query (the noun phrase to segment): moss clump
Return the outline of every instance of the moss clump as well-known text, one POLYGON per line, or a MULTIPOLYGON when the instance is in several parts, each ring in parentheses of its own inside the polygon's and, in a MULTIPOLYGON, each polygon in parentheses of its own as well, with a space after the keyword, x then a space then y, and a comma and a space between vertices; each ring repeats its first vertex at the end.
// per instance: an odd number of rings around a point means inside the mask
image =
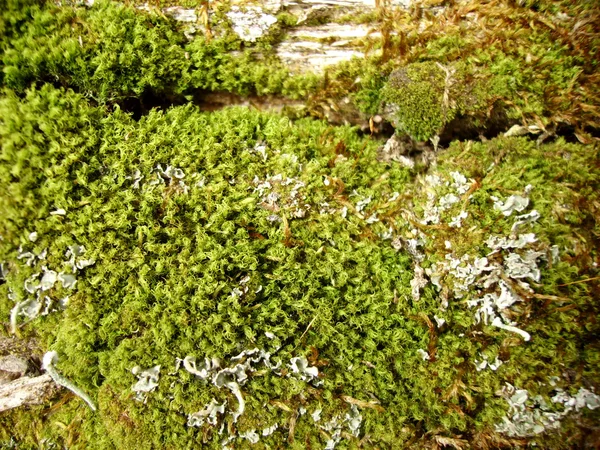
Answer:
MULTIPOLYGON (((469 137, 483 134, 490 137, 518 122, 538 126, 551 133, 556 129, 575 129, 579 140, 586 143, 592 142, 590 134, 597 134, 599 114, 596 106, 598 95, 598 47, 600 36, 588 18, 598 16, 598 7, 590 2, 536 2, 500 3, 478 3, 472 13, 464 15, 459 5, 448 5, 438 16, 425 8, 413 13, 393 8, 381 8, 377 26, 382 35, 381 43, 374 46, 382 55, 379 59, 367 60, 359 72, 379 72, 383 77, 398 69, 401 89, 406 90, 401 98, 390 82, 382 95, 383 86, 374 88, 371 77, 347 80, 342 72, 328 81, 324 89, 333 90, 342 82, 346 92, 361 100, 365 98, 385 100, 387 95, 399 104, 408 102, 405 108, 407 117, 414 115, 407 131, 400 127, 401 132, 414 134, 413 138, 426 139, 448 123, 445 118, 457 117, 469 121, 469 137), (458 104, 441 109, 440 95, 448 88, 455 93, 448 98, 458 104), (456 69, 454 83, 444 83, 446 69, 456 69), (411 79, 409 67, 423 65, 421 69, 411 79), (414 95, 410 95, 409 80, 415 87, 414 95), (576 33, 571 32, 577 22, 576 33), (422 77, 424 84, 416 84, 422 77)), ((369 114, 379 114, 400 121, 383 103, 379 107, 368 104, 369 114)), ((365 111, 363 102, 355 104, 360 110, 365 111)), ((366 45, 367 51, 373 52, 373 45, 366 45)))
POLYGON ((396 129, 407 134, 412 138, 418 141, 426 141, 441 131, 442 127, 452 119, 456 113, 449 103, 449 94, 445 74, 442 68, 432 62, 412 64, 391 73, 383 94, 383 99, 393 111, 394 124, 396 129))
MULTIPOLYGON (((274 58, 264 40, 249 48, 224 25, 220 25, 217 38, 207 39, 199 34, 191 43, 187 41, 177 24, 156 11, 140 12, 129 6, 107 1, 98 1, 91 8, 75 7, 60 7, 50 4, 27 6, 29 12, 19 20, 7 16, 2 22, 10 30, 2 44, 3 85, 21 93, 33 83, 46 82, 74 89, 99 103, 125 103, 129 99, 152 97, 181 102, 183 97, 194 95, 198 90, 225 91, 243 95, 254 94, 279 94, 296 98, 303 97, 317 85, 318 76, 292 76, 287 68, 274 58), (257 53, 261 53, 262 62, 258 60, 257 53)), ((221 21, 226 20, 217 14, 221 21)))
POLYGON ((118 4, 100 1, 91 8, 61 8, 49 5, 32 7, 30 18, 22 23, 12 39, 4 42, 2 60, 5 86, 22 91, 34 82, 46 81, 72 87, 99 102, 114 102, 123 98, 139 96, 150 90, 160 93, 176 92, 187 72, 188 63, 185 57, 184 38, 180 33, 176 32, 167 20, 155 14, 136 14, 133 9, 118 4))
MULTIPOLYGON (((154 112, 137 123, 118 112, 103 119, 78 96, 46 86, 41 92, 31 91, 23 102, 11 93, 2 102, 2 188, 16 194, 1 198, 10 216, 3 228, 2 258, 10 261, 10 280, 1 287, 4 300, 9 287, 22 300, 24 280, 40 268, 23 266, 16 258, 24 229, 35 227, 40 237, 32 251, 48 246, 47 265, 59 271, 68 245, 83 244, 98 263, 81 274, 66 311, 35 320, 35 328, 45 345, 54 345, 61 356, 59 370, 88 392, 97 392, 101 422, 112 424, 107 431, 117 445, 140 445, 136 435, 125 432, 131 421, 151 447, 160 445, 169 429, 183 440, 177 446, 193 441, 199 432, 185 426, 185 416, 201 408, 213 396, 227 400, 226 393, 179 374, 161 376, 161 389, 144 406, 131 399, 130 389, 135 380, 130 371, 134 365, 160 364, 167 369, 177 358, 192 354, 230 358, 242 348, 282 346, 277 355, 283 361, 319 348, 322 369, 332 368, 324 386, 306 398, 307 383, 270 373, 254 377, 244 389, 247 412, 237 425, 240 431, 271 425, 266 419, 287 422, 289 414, 274 407, 262 415, 264 402, 280 402, 288 408, 326 406, 329 419, 348 408, 334 396, 337 386, 359 380, 359 384, 343 391, 350 396, 362 396, 363 391, 376 391, 393 377, 394 365, 381 364, 375 377, 357 358, 373 361, 398 351, 399 338, 407 345, 418 345, 425 330, 398 314, 382 322, 376 311, 387 305, 394 292, 407 284, 409 259, 378 239, 362 238, 369 231, 360 217, 340 215, 344 204, 353 205, 345 196, 357 188, 363 196, 402 191, 409 178, 407 170, 384 167, 375 162, 376 143, 360 138, 349 128, 333 129, 322 123, 307 121, 294 125, 287 119, 235 109, 207 116, 190 107, 172 109, 166 114, 154 112), (304 219, 294 219, 289 189, 272 180, 282 198, 278 222, 270 219, 274 212, 263 206, 254 177, 264 180, 278 173, 303 185, 301 207, 310 209, 304 219), (187 192, 174 185, 154 186, 151 179, 158 164, 175 166, 186 173, 187 192), (232 294, 246 275, 252 288, 241 297, 232 294), (170 408, 164 404, 172 394, 171 381, 184 380, 170 408), (97 139, 87 139, 80 119, 96 130, 97 139), (136 169, 146 178, 139 190, 133 187, 136 169), (345 149, 333 168, 328 166, 342 142, 345 149), (72 127, 81 129, 84 146, 69 133, 72 127), (267 161, 253 149, 258 145, 267 146, 267 161), (57 207, 68 211, 66 217, 48 215, 57 207), (357 367, 355 376, 344 373, 353 360, 357 367), (265 337, 265 330, 278 336, 274 344, 265 337), (392 336, 393 328, 407 328, 403 335, 392 336), (325 176, 337 181, 329 187, 322 184, 325 176)), ((300 422, 296 432, 320 441, 308 422, 300 422)), ((50 295, 58 298, 70 292, 57 286, 50 295)), ((392 384, 378 395, 396 397, 392 384)), ((14 305, 2 301, 2 314, 6 316, 14 305)), ((373 427, 381 427, 373 416, 373 427)))
MULTIPOLYGON (((523 408, 530 415, 565 411, 553 400, 559 391, 574 397, 582 389, 600 391, 597 315, 600 169, 598 147, 570 144, 561 139, 540 146, 525 138, 497 138, 484 142, 452 142, 428 173, 376 161, 381 142, 354 129, 237 108, 204 114, 191 104, 151 111, 136 120, 116 106, 126 98, 138 99, 149 93, 192 95, 198 90, 224 90, 241 93, 304 95, 316 86, 315 78, 292 78, 272 58, 257 63, 255 51, 269 48, 269 39, 251 48, 230 34, 184 43, 175 25, 159 15, 142 13, 108 2, 86 9, 20 3, 23 14, 2 14, 4 85, 0 98, 0 315, 19 337, 36 340, 41 349, 58 351, 57 370, 92 396, 99 408, 95 414, 69 393, 36 408, 5 413, 0 418, 0 445, 24 448, 210 448, 259 446, 301 448, 343 447, 412 448, 440 447, 511 448, 527 444, 559 449, 579 445, 598 420, 598 410, 581 409, 561 418, 561 440, 543 423, 544 434, 510 435, 496 426, 514 420, 508 401, 497 393, 510 384, 529 393, 523 408), (186 356, 218 359, 206 380, 179 366, 186 356), (158 385, 146 392, 134 388, 141 377, 135 368, 161 367, 158 385), (239 367, 246 378, 222 387, 215 376, 219 369, 239 367), (508 216, 497 208, 518 196, 528 207, 508 216), (528 241, 521 247, 492 248, 489 239, 519 239, 528 241), (209 405, 223 405, 224 411, 194 422, 209 405), (270 364, 246 354, 254 349, 270 352, 270 364), (120 59, 138 56, 115 71, 120 59), (109 28, 112 24, 129 25, 127 30, 109 28), (235 416, 243 398, 244 414, 235 416), (501 328, 485 315, 500 319, 501 328)), ((394 106, 399 130, 417 140, 429 140, 462 114, 480 118, 498 101, 511 108, 510 118, 557 120, 545 94, 526 89, 535 71, 567 91, 581 61, 557 43, 543 60, 519 74, 520 51, 491 46, 463 65, 454 60, 469 55, 470 39, 461 32, 437 41, 424 37, 406 61, 354 61, 331 70, 310 102, 350 98, 367 114, 377 114, 382 100, 394 106)), ((552 35, 525 33, 538 43, 530 49, 534 62, 552 35)), ((573 90, 592 99, 581 85, 573 90)))
POLYGON ((211 91, 224 91, 244 95, 271 95, 278 94, 297 99, 305 97, 319 85, 319 77, 311 75, 301 76, 291 76, 289 70, 273 57, 267 56, 267 59, 260 62, 256 61, 256 51, 249 49, 243 49, 238 39, 230 37, 208 41, 204 38, 198 37, 186 47, 191 61, 189 82, 186 87, 190 93, 195 89, 201 89, 211 91))

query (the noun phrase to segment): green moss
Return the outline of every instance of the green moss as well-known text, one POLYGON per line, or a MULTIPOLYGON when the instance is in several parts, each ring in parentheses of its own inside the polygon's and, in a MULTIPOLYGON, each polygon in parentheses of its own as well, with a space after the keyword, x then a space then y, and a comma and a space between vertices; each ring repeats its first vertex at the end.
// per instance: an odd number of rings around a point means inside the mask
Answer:
MULTIPOLYGON (((213 398, 236 405, 234 395, 174 369, 175 358, 213 356, 226 362, 241 350, 256 347, 269 350, 285 364, 293 356, 308 355, 322 374, 322 387, 266 370, 254 373, 242 388, 247 410, 235 425, 225 417, 227 433, 261 430, 278 422, 280 429, 260 442, 276 447, 288 437, 287 427, 298 408, 323 409, 323 423, 349 411, 343 397, 378 403, 384 410, 360 408, 364 421, 361 429, 375 446, 392 447, 416 434, 434 430, 452 436, 471 430, 487 431, 506 413, 506 403, 493 395, 507 381, 535 392, 539 376, 561 375, 561 365, 583 368, 586 379, 597 382, 595 306, 588 284, 562 285, 579 279, 591 266, 567 249, 561 263, 544 267, 539 294, 572 298, 570 310, 537 298, 514 309, 520 323, 535 337, 531 343, 516 345, 508 334, 477 324, 463 301, 452 298, 447 311, 440 312, 439 292, 429 285, 416 303, 411 297, 412 259, 379 236, 390 228, 401 237, 415 226, 397 213, 409 207, 418 213, 427 200, 408 170, 376 162, 378 142, 357 135, 351 128, 333 128, 314 120, 291 120, 237 108, 204 115, 191 106, 155 111, 136 122, 122 112, 89 107, 79 95, 45 86, 21 99, 7 91, 0 105, 2 154, 0 168, 1 206, 6 215, 1 231, 0 259, 9 262, 8 282, 0 285, 0 314, 7 318, 14 303, 6 299, 9 287, 21 299, 26 297, 22 282, 38 269, 16 259, 19 245, 37 252, 48 247, 47 266, 60 271, 68 244, 84 245, 97 264, 80 272, 74 292, 57 286, 48 293, 55 299, 70 293, 68 309, 41 317, 19 329, 24 336, 36 334, 44 347, 57 350, 60 356, 58 370, 88 392, 100 405, 95 416, 75 397, 59 409, 78 434, 37 421, 38 438, 120 448, 182 448, 200 440, 209 448, 220 448, 220 436, 208 426, 198 429, 186 426, 187 415, 199 410, 213 398), (302 204, 311 205, 304 218, 294 218, 289 188, 272 182, 288 225, 268 219, 275 213, 264 206, 254 180, 278 174, 304 182, 302 204), (132 398, 133 366, 162 365, 159 387, 143 404, 132 398), (173 184, 151 185, 156 164, 183 169, 187 192, 173 184), (497 372, 474 370, 480 354, 501 355, 505 363, 497 372), (449 325, 438 330, 426 323, 441 313, 449 325), (249 290, 240 296, 231 294, 247 275, 249 290), (358 200, 373 197, 362 214, 356 211, 358 200), (418 349, 435 352, 435 360, 423 361, 418 349), (266 159, 253 150, 258 143, 266 146, 266 159), (67 211, 66 217, 48 215, 59 206, 67 211), (40 239, 32 245, 26 236, 35 229, 40 239), (137 169, 143 176, 137 189, 132 178, 137 169), (388 201, 393 192, 401 193, 399 200, 388 201), (374 213, 380 222, 365 221, 374 213)), ((521 191, 527 183, 533 184, 532 201, 543 218, 533 228, 542 244, 571 248, 575 237, 581 235, 581 246, 596 239, 590 211, 598 191, 597 157, 589 148, 560 142, 538 148, 525 139, 498 139, 485 144, 454 144, 440 159, 439 172, 443 177, 457 168, 479 181, 462 228, 425 228, 427 266, 444 255, 443 242, 449 239, 456 252, 483 255, 486 235, 507 233, 512 222, 492 209, 490 195, 521 191), (579 205, 573 215, 560 213, 563 204, 579 205)), ((294 445, 324 445, 326 438, 308 415, 296 417, 294 445)), ((15 420, 38 421, 40 410, 11 413, 15 420)), ((23 429, 15 438, 34 446, 34 436, 23 429)), ((451 208, 443 217, 447 220, 459 210, 451 208)))
POLYGON ((343 24, 372 24, 375 26, 379 18, 379 14, 375 11, 367 11, 369 12, 357 13, 355 12, 351 14, 344 15, 336 19, 336 23, 343 24))
POLYGON ((510 235, 512 219, 507 219, 494 209, 490 199, 493 194, 502 197, 522 192, 528 184, 533 187, 530 196, 533 207, 542 217, 531 229, 535 234, 541 249, 556 245, 564 256, 558 264, 549 262, 542 272, 543 285, 538 286, 536 290, 539 296, 530 298, 530 303, 523 307, 527 328, 534 337, 530 345, 511 348, 511 365, 502 368, 501 374, 524 386, 532 380, 558 370, 558 357, 566 366, 582 366, 591 380, 596 380, 598 375, 588 364, 596 365, 585 355, 597 352, 597 346, 588 333, 597 328, 592 318, 597 307, 593 294, 593 284, 568 284, 573 281, 594 276, 596 271, 590 266, 597 256, 598 222, 597 208, 593 206, 598 194, 598 149, 569 144, 560 140, 552 144, 537 147, 534 142, 521 138, 502 138, 486 143, 455 143, 439 159, 439 172, 450 178, 447 174, 457 170, 477 180, 477 187, 470 202, 461 203, 447 212, 448 219, 463 209, 468 212, 468 218, 461 228, 433 227, 425 230, 431 244, 430 251, 442 254, 449 252, 440 245, 444 241, 451 242, 454 255, 479 251, 479 256, 484 256, 484 241, 490 235, 510 235))
POLYGON ((139 96, 149 90, 168 93, 176 91, 187 71, 188 63, 182 46, 184 39, 182 35, 174 31, 167 20, 155 14, 136 14, 133 9, 110 2, 98 2, 91 8, 62 8, 50 6, 33 9, 31 19, 22 26, 19 36, 4 44, 3 60, 5 86, 22 91, 34 81, 48 81, 74 87, 84 94, 100 102, 113 102, 131 96, 139 96))
POLYGON ((239 94, 278 94, 297 98, 304 97, 317 85, 318 76, 291 76, 289 70, 271 55, 270 45, 279 39, 283 29, 277 27, 250 50, 223 24, 219 38, 209 39, 199 35, 189 44, 174 22, 155 12, 141 13, 130 7, 102 0, 90 8, 55 7, 50 5, 32 7, 29 20, 22 22, 12 39, 3 41, 3 58, 4 86, 22 92, 34 82, 49 82, 72 88, 99 103, 121 103, 130 98, 138 98, 146 95, 171 98, 192 94, 198 89, 233 92, 239 94))
POLYGON ((559 114, 569 108, 569 92, 572 88, 572 84, 583 70, 577 58, 569 57, 565 48, 554 44, 551 50, 545 40, 533 43, 526 48, 520 48, 513 54, 508 54, 494 47, 476 53, 468 61, 473 69, 479 72, 481 77, 487 79, 484 85, 482 94, 491 99, 499 99, 509 106, 507 110, 511 118, 519 120, 524 118, 532 122, 537 118, 546 125, 550 122, 552 114, 559 114), (551 91, 562 94, 562 101, 558 104, 555 99, 549 100, 546 94, 551 91))
POLYGON ((406 133, 417 141, 426 141, 440 132, 444 125, 454 117, 455 111, 444 97, 445 75, 443 70, 434 63, 417 63, 398 70, 391 74, 383 93, 384 100, 393 110, 393 117, 396 121, 395 126, 398 131, 406 133))
POLYGON ((292 27, 296 25, 298 21, 298 19, 293 15, 289 13, 285 12, 280 12, 282 13, 277 14, 277 20, 280 25, 287 27, 292 27))
POLYGON ((304 98, 319 85, 319 77, 310 75, 302 76, 291 76, 288 68, 272 57, 267 57, 266 61, 257 62, 255 51, 251 50, 242 51, 238 40, 232 38, 207 41, 203 38, 198 37, 187 46, 191 62, 189 87, 197 89, 203 89, 211 91, 225 91, 245 95, 254 94, 263 95, 282 94, 291 98, 304 98))
MULTIPOLYGON (((402 169, 389 170, 373 161, 376 144, 360 139, 350 129, 332 129, 321 123, 307 121, 294 125, 285 119, 235 109, 208 116, 188 107, 174 109, 165 115, 154 112, 137 124, 118 112, 100 122, 93 109, 88 111, 88 122, 102 133, 100 141, 91 140, 71 159, 78 162, 55 173, 39 174, 35 167, 52 163, 46 158, 20 169, 23 194, 2 198, 11 217, 3 231, 3 256, 13 258, 25 219, 31 228, 32 210, 22 209, 26 187, 38 214, 39 245, 49 245, 49 264, 56 267, 70 242, 84 244, 98 262, 95 269, 88 269, 64 314, 48 316, 35 322, 42 341, 58 349, 62 359, 58 369, 89 392, 116 393, 128 411, 115 411, 98 393, 102 420, 115 425, 125 413, 157 446, 168 428, 185 442, 194 437, 194 430, 185 427, 185 416, 215 395, 224 395, 191 380, 168 410, 160 406, 170 395, 168 385, 182 375, 162 375, 165 386, 146 406, 134 403, 128 392, 135 380, 129 371, 133 365, 161 364, 165 369, 187 354, 226 356, 234 354, 240 344, 270 348, 263 331, 273 331, 284 345, 277 355, 285 360, 314 346, 321 349, 321 358, 329 361, 332 373, 320 395, 332 394, 339 384, 354 380, 342 371, 358 357, 378 360, 378 346, 390 347, 384 354, 395 354, 393 339, 375 331, 383 327, 390 330, 406 320, 399 316, 381 322, 374 314, 387 303, 398 283, 406 284, 408 257, 401 257, 390 247, 358 239, 364 227, 362 220, 312 214, 305 220, 289 220, 294 245, 286 247, 283 226, 266 221, 270 213, 258 207, 252 191, 252 177, 278 173, 299 178, 308 186, 307 201, 315 212, 323 200, 335 205, 334 189, 323 187, 324 174, 343 180, 348 189, 363 189, 387 172, 390 180, 379 186, 379 192, 403 189, 409 175, 402 169), (189 177, 196 171, 208 179, 206 189, 194 187, 188 195, 158 191, 136 192, 125 178, 138 168, 147 174, 159 163, 184 168, 189 177), (263 293, 238 299, 229 295, 241 275, 251 274, 253 286, 263 285, 263 293), (352 157, 329 170, 328 163, 341 139, 352 157), (249 152, 258 140, 268 144, 269 163, 249 152), (69 211, 69 220, 48 216, 49 209, 60 206, 69 211), (44 187, 55 184, 63 186, 60 195, 44 187), (284 152, 297 156, 298 163, 291 166, 284 152), (360 280, 378 284, 378 293, 360 280), (351 338, 338 347, 340 334, 351 338), (349 310, 337 309, 342 297, 349 310), (36 176, 41 189, 32 189, 36 176), (354 170, 356 157, 362 170, 354 170), (95 154, 83 155, 91 147, 95 154), (225 177, 235 183, 220 182, 225 177)), ((40 94, 32 92, 22 106, 13 95, 4 101, 3 143, 16 138, 18 123, 38 123, 48 121, 49 112, 60 109, 65 123, 73 123, 82 105, 80 97, 46 88, 40 94)), ((247 385, 248 412, 239 429, 270 425, 257 420, 264 401, 277 399, 291 404, 306 385, 270 374, 247 385)), ((16 190, 9 171, 26 152, 35 152, 33 141, 20 139, 4 151, 2 186, 16 190)), ((381 364, 381 375, 369 376, 346 394, 360 396, 362 391, 381 389, 378 376, 391 381, 394 368, 381 364)), ((28 268, 10 264, 13 272, 9 286, 22 295, 19 283, 32 272, 28 268)), ((135 434, 123 439, 121 427, 111 425, 114 443, 134 445, 135 434)), ((46 139, 63 140, 62 151, 71 151, 68 132, 58 129, 46 139)), ((421 327, 413 327, 403 339, 423 334, 421 327)), ((326 403, 335 409, 344 408, 331 397, 326 403)), ((2 310, 5 315, 12 306, 4 301, 2 310)))
POLYGON ((425 51, 427 56, 425 57, 429 60, 441 62, 452 62, 457 60, 463 53, 466 45, 472 44, 470 40, 468 40, 460 34, 448 34, 429 40, 426 44, 425 51))
MULTIPOLYGON (((329 70, 325 78, 293 77, 272 56, 270 36, 257 46, 246 45, 230 33, 186 43, 171 20, 105 2, 88 9, 18 4, 1 16, 4 84, 0 104, 0 260, 9 269, 5 280, 0 280, 0 315, 7 322, 15 303, 30 297, 23 283, 45 266, 56 271, 69 270, 65 255, 70 245, 84 245, 95 264, 77 272, 77 284, 71 291, 58 283, 45 293, 55 301, 69 295, 68 307, 26 322, 19 316, 17 334, 59 352, 58 370, 91 395, 100 408, 93 415, 79 398, 63 394, 43 406, 4 413, 0 418, 0 443, 5 447, 134 448, 220 448, 223 438, 279 424, 278 430, 258 443, 267 448, 322 448, 334 432, 320 427, 349 413, 355 403, 363 419, 358 438, 345 429, 340 447, 424 448, 454 437, 476 448, 515 447, 493 429, 507 414, 508 403, 496 394, 507 382, 548 399, 553 393, 548 377, 559 376, 559 386, 574 394, 579 387, 600 387, 597 315, 600 169, 598 147, 571 144, 561 139, 541 145, 524 138, 497 138, 484 142, 451 142, 429 174, 438 174, 441 185, 429 186, 420 172, 376 161, 382 142, 351 129, 309 119, 298 120, 237 108, 204 114, 191 104, 152 111, 136 120, 114 105, 128 98, 139 99, 149 92, 169 96, 221 90, 243 94, 282 94, 324 104, 349 98, 365 114, 381 113, 383 102, 394 106, 398 130, 422 142, 440 133, 453 119, 466 116, 484 121, 490 107, 502 102, 510 118, 552 123, 557 109, 567 114, 569 105, 554 105, 550 91, 575 92, 593 104, 593 94, 576 81, 589 72, 589 65, 550 32, 522 33, 513 49, 498 44, 476 52, 465 32, 418 41, 407 61, 356 60, 329 70), (451 294, 459 278, 446 275, 441 291, 430 283, 413 296, 411 285, 418 264, 425 269, 464 255, 499 261, 505 253, 489 254, 488 236, 510 236, 514 220, 494 209, 494 199, 522 193, 531 184, 530 204, 541 216, 525 230, 535 233, 541 277, 506 314, 533 337, 527 343, 513 333, 476 321, 474 309, 467 304, 493 290, 471 285, 461 296, 451 294), (220 417, 218 426, 189 427, 186 418, 214 399, 234 410, 238 401, 232 393, 175 368, 176 357, 217 357, 227 367, 234 355, 251 348, 268 349, 283 371, 259 369, 241 386, 247 409, 236 423, 230 414, 220 417), (431 200, 453 192, 455 170, 473 179, 458 201, 440 213, 438 224, 422 223, 431 200), (132 398, 133 366, 161 366, 159 386, 143 403, 132 398), (321 384, 287 376, 291 357, 305 356, 319 371, 321 384), (496 371, 475 368, 483 356, 504 361, 496 371), (182 185, 172 176, 158 175, 158 165, 183 170, 182 185), (48 255, 29 266, 19 256, 21 249, 48 255), (268 200, 257 186, 267 179, 278 198, 268 200), (462 211, 467 213, 460 228, 447 225, 462 211), (420 262, 410 246, 415 242, 426 257, 420 262), (315 424, 309 413, 322 408, 322 421, 315 424), (552 258, 552 246, 558 246, 559 259, 552 258)), ((564 419, 561 440, 540 436, 527 440, 544 448, 565 448, 577 440, 599 412, 589 411, 564 419)), ((251 444, 239 437, 229 445, 244 449, 251 444)))

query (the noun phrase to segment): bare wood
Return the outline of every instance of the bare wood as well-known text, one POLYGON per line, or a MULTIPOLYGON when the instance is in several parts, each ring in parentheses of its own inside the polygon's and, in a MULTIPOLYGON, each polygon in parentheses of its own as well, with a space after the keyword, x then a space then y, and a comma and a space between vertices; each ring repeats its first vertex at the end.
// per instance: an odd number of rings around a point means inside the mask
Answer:
POLYGON ((0 386, 0 412, 8 410, 25 405, 36 405, 44 403, 44 401, 55 393, 59 388, 48 374, 45 374, 37 377, 22 377, 9 383, 0 386))

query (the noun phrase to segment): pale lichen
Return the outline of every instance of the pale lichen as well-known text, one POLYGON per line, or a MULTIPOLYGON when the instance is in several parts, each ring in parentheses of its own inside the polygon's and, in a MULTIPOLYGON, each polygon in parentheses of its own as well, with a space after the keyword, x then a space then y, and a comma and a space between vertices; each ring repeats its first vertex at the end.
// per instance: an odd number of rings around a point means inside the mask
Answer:
POLYGON ((158 365, 144 370, 140 366, 136 366, 130 371, 139 379, 131 388, 135 395, 136 400, 146 402, 148 393, 153 392, 158 386, 161 365, 158 365))

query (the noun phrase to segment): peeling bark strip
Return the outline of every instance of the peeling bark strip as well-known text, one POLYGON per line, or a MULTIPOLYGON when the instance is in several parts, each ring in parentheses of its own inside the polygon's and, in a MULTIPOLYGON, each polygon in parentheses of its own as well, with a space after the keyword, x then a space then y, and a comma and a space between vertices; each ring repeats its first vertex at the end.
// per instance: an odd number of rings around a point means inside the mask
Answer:
MULTIPOLYGON (((341 16, 354 13, 359 14, 376 10, 376 0, 283 0, 280 5, 298 18, 298 27, 294 28, 277 47, 277 56, 295 72, 307 72, 322 73, 327 67, 356 58, 365 58, 364 45, 360 45, 356 40, 373 39, 381 39, 381 33, 366 25, 354 24, 337 24, 337 19, 341 16), (315 16, 330 22, 315 26, 302 26, 302 24, 315 16)), ((412 0, 391 0, 388 5, 407 8, 411 5, 412 0)))
POLYGON ((32 378, 28 377, 22 377, 9 383, 0 386, 0 412, 26 405, 37 405, 41 404, 55 392, 58 387, 54 382, 49 374, 44 375, 32 378))

